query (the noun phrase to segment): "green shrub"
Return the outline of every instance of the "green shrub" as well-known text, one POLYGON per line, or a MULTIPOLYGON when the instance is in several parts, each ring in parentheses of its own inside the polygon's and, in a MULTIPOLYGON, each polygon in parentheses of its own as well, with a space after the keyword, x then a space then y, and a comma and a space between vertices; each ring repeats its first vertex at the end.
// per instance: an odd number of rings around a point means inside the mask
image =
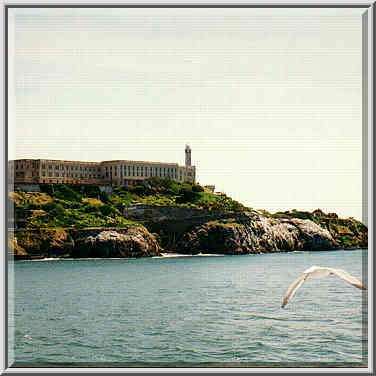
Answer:
POLYGON ((179 203, 192 203, 196 201, 201 197, 199 193, 192 190, 192 187, 184 186, 180 191, 180 195, 176 198, 176 202, 179 203))
POLYGON ((98 186, 83 186, 83 193, 86 197, 93 198, 99 198, 101 193, 101 192, 98 186))
POLYGON ((136 186, 135 186, 133 191, 136 195, 143 196, 150 194, 151 194, 151 189, 147 186, 141 184, 136 186))
POLYGON ((48 214, 54 216, 64 216, 65 212, 65 210, 62 204, 58 203, 55 203, 55 207, 50 211, 49 212, 48 214))
POLYGON ((58 198, 63 200, 74 201, 81 201, 82 195, 79 191, 80 191, 80 187, 64 184, 56 184, 54 188, 52 184, 52 191, 51 195, 55 198, 58 198))
POLYGON ((105 192, 100 192, 99 195, 99 199, 104 203, 108 203, 110 198, 108 194, 105 192))
POLYGON ((91 213, 100 215, 102 214, 100 208, 101 207, 98 207, 92 206, 88 204, 87 204, 82 207, 82 211, 86 213, 91 213))
POLYGON ((192 191, 197 192, 204 192, 204 188, 201 186, 197 184, 196 184, 192 186, 192 191))
POLYGON ((54 192, 54 185, 52 184, 40 184, 40 188, 41 192, 48 194, 49 196, 53 196, 54 192))
POLYGON ((114 216, 119 215, 121 214, 119 210, 112 206, 107 204, 104 205, 100 207, 99 208, 100 212, 105 216, 110 216, 110 217, 114 216))

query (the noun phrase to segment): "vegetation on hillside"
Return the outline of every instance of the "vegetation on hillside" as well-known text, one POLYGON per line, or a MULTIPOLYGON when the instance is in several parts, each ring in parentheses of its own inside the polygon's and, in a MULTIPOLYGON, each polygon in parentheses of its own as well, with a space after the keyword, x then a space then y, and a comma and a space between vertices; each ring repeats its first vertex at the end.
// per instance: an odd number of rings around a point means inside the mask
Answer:
MULTIPOLYGON (((325 213, 318 209, 312 212, 294 210, 274 213, 248 208, 224 194, 214 194, 198 184, 186 183, 179 183, 170 179, 150 178, 136 186, 114 187, 111 194, 103 193, 98 186, 78 186, 63 184, 41 185, 41 192, 29 192, 17 191, 8 193, 10 211, 13 207, 18 230, 8 240, 8 249, 19 257, 35 256, 70 255, 82 233, 88 234, 88 231, 114 230, 119 231, 146 231, 148 226, 160 245, 167 249, 177 243, 176 225, 169 235, 168 224, 163 223, 163 231, 152 227, 150 222, 144 222, 145 227, 140 223, 127 218, 127 207, 134 204, 143 204, 157 206, 171 206, 212 211, 210 222, 198 227, 196 237, 200 244, 196 251, 209 249, 224 252, 224 245, 236 253, 247 248, 247 242, 257 240, 259 248, 271 251, 282 249, 293 249, 294 245, 287 244, 284 240, 280 241, 274 232, 267 236, 270 226, 264 225, 265 217, 280 219, 266 221, 277 224, 286 220, 293 224, 298 222, 295 218, 312 221, 330 232, 333 239, 324 231, 313 234, 300 235, 305 242, 318 236, 324 239, 326 235, 330 240, 332 248, 366 248, 368 244, 367 227, 353 218, 341 219, 334 213, 325 213), (202 240, 206 233, 200 229, 210 229, 214 226, 216 230, 207 232, 208 242, 202 240), (256 229, 252 238, 247 235, 246 226, 256 229)), ((187 252, 192 252, 192 242, 188 242, 187 252)), ((184 244, 179 244, 178 250, 184 249, 184 244)), ((248 247, 246 253, 250 252, 252 247, 248 247)))
POLYGON ((318 209, 312 212, 300 211, 294 209, 294 210, 282 212, 278 212, 273 214, 268 213, 269 216, 276 218, 291 218, 308 219, 327 229, 339 245, 344 248, 353 247, 362 247, 367 246, 368 237, 367 232, 367 227, 359 221, 353 218, 343 219, 338 217, 337 213, 324 213, 322 210, 318 209))
POLYGON ((248 209, 242 205, 224 194, 213 194, 198 184, 186 183, 179 183, 170 179, 163 179, 154 177, 145 180, 136 186, 114 187, 111 195, 100 191, 99 186, 77 186, 65 184, 41 185, 42 192, 9 192, 8 196, 11 204, 14 202, 16 218, 25 218, 25 228, 63 228, 72 227, 76 228, 95 227, 122 227, 130 225, 137 225, 137 223, 128 219, 123 216, 124 209, 128 206, 135 203, 163 206, 174 206, 199 209, 214 210, 243 211, 248 209))

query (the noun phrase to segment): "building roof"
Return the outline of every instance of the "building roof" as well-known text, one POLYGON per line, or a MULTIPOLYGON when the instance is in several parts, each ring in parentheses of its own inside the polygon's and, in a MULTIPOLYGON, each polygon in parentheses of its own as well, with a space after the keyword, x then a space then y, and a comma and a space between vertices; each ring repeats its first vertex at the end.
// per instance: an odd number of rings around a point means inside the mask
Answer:
POLYGON ((166 165, 171 166, 178 167, 178 165, 177 163, 161 162, 141 161, 127 160, 111 160, 107 161, 103 161, 98 163, 130 163, 143 164, 162 165, 166 165))
POLYGON ((113 160, 94 162, 83 161, 71 160, 66 160, 44 159, 17 159, 15 160, 9 160, 9 162, 24 161, 39 161, 43 162, 66 163, 80 163, 93 165, 97 165, 115 163, 123 163, 138 164, 157 165, 162 166, 181 167, 185 167, 183 166, 179 166, 178 163, 164 162, 139 161, 131 160, 113 160))

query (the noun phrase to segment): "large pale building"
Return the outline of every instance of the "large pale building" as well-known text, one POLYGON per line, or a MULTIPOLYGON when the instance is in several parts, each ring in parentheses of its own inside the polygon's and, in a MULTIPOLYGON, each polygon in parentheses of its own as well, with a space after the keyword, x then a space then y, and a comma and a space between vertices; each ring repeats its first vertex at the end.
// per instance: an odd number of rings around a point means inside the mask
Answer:
POLYGON ((191 148, 186 144, 185 151, 185 166, 180 166, 176 163, 151 162, 143 161, 121 160, 116 160, 97 162, 88 162, 61 160, 39 159, 21 159, 13 160, 8 162, 8 173, 9 183, 22 184, 49 184, 60 183, 84 185, 134 185, 141 181, 151 177, 169 178, 181 182, 187 181, 195 183, 196 179, 196 167, 191 165, 191 148))

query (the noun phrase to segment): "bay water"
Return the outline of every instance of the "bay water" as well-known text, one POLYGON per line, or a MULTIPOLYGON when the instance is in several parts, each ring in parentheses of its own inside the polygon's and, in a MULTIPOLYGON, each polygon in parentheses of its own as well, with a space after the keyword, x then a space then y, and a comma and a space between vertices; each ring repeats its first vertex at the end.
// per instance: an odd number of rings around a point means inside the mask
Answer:
POLYGON ((55 364, 65 366, 85 365, 158 366, 200 365, 215 366, 296 366, 365 366, 367 358, 367 293, 357 289, 336 277, 308 279, 285 308, 280 309, 281 299, 291 282, 311 265, 324 266, 344 269, 358 278, 366 285, 367 249, 323 252, 299 252, 236 256, 166 257, 159 258, 21 261, 15 261, 8 276, 15 282, 9 284, 9 330, 10 356, 17 364, 32 365, 55 364))

